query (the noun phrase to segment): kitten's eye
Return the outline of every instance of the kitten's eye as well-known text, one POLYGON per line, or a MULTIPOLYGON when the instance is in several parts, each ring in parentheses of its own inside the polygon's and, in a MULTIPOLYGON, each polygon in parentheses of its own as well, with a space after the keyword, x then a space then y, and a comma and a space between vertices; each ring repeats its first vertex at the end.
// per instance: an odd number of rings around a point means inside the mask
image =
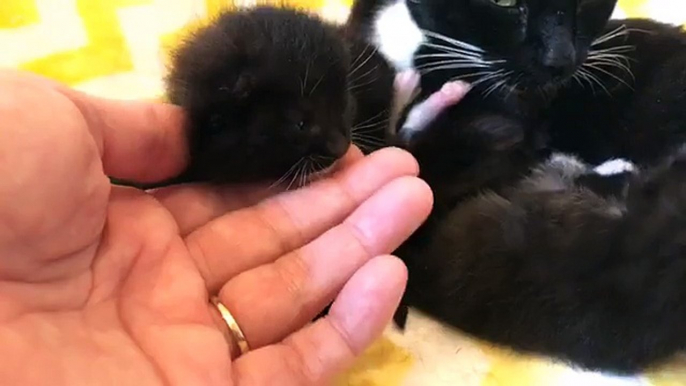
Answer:
POLYGON ((498 6, 503 7, 513 7, 517 6, 518 0, 491 0, 492 3, 498 6))
POLYGON ((301 131, 305 129, 305 122, 303 121, 301 121, 294 125, 296 129, 301 131))

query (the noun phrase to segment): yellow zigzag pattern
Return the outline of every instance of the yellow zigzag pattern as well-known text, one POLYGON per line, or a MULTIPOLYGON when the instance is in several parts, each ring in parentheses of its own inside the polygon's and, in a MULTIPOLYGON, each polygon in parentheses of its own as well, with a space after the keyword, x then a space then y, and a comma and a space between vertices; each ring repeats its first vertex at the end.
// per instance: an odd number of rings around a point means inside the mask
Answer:
MULTIPOLYGON (((352 0, 0 0, 0 47, 4 48, 0 60, 0 66, 15 67, 48 76, 89 92, 106 96, 127 98, 160 97, 162 92, 161 78, 164 72, 164 59, 169 51, 188 30, 224 9, 239 4, 278 3, 312 9, 334 19, 343 20, 352 0)), ((463 384, 467 386, 543 386, 581 384, 577 381, 560 381, 570 374, 568 369, 552 367, 545 362, 484 347, 480 350, 489 360, 478 381, 451 378, 446 384, 463 384)), ((421 353, 405 351, 385 337, 369 350, 358 362, 352 371, 339 379, 337 386, 401 386, 410 368, 417 370, 413 356, 421 357, 421 353)), ((617 16, 647 16, 675 23, 686 23, 686 0, 620 0, 617 16)), ((682 369, 662 371, 650 377, 650 386, 686 385, 682 369)), ((479 366, 471 359, 450 365, 472 367, 479 366)), ((420 384, 436 384, 431 379, 420 384)))

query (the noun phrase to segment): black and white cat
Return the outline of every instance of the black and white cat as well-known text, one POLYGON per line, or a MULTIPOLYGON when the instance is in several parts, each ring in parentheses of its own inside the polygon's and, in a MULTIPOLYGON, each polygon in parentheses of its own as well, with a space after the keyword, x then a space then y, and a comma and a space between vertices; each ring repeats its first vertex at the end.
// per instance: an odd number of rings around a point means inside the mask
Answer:
POLYGON ((410 134, 408 148, 420 162, 421 175, 434 189, 436 206, 430 218, 397 252, 411 270, 406 302, 477 337, 525 351, 544 354, 590 369, 634 373, 659 364, 686 347, 686 221, 686 109, 686 38, 674 27, 643 20, 608 21, 617 0, 357 0, 347 26, 373 43, 398 71, 414 67, 422 73, 419 101, 426 100, 449 80, 462 79, 472 82, 472 89, 460 103, 446 109, 423 130, 404 123, 401 131, 410 134), (604 180, 589 165, 620 157, 637 165, 637 172, 623 173, 619 189, 604 190, 604 180), (551 150, 575 155, 574 162, 561 163, 551 150))

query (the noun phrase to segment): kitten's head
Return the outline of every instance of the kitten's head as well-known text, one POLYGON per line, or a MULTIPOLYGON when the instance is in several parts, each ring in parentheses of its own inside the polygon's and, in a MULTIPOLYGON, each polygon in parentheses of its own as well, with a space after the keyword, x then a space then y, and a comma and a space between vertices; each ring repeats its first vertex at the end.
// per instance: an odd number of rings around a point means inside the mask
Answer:
POLYGON ((311 16, 293 10, 263 7, 247 11, 224 14, 209 27, 198 32, 177 52, 168 83, 171 100, 189 111, 191 130, 191 162, 196 174, 205 179, 224 181, 274 180, 284 177, 286 182, 330 167, 345 154, 350 144, 351 107, 347 81, 350 60, 344 42, 336 29, 311 16))
POLYGON ((458 70, 461 74, 482 73, 465 79, 469 81, 475 81, 492 73, 493 79, 506 79, 500 75, 507 73, 511 84, 516 83, 522 87, 541 87, 560 82, 569 78, 587 58, 589 50, 602 34, 616 4, 616 0, 406 0, 420 29, 433 32, 426 34, 429 54, 437 54, 441 56, 424 57, 420 54, 417 63, 429 70, 441 64, 444 68, 450 66, 449 60, 460 60, 451 64, 459 65, 458 70))

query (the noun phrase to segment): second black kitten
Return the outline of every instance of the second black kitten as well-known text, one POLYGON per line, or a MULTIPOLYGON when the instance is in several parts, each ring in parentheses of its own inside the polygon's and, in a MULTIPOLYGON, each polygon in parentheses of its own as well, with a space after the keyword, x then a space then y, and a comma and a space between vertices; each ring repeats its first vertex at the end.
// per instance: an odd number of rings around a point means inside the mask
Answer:
MULTIPOLYGON (((406 302, 474 336, 525 352, 548 355, 587 369, 633 373, 661 364, 686 347, 686 257, 686 149, 681 149, 674 156, 652 169, 606 177, 594 176, 590 167, 569 156, 555 155, 546 163, 534 169, 530 176, 498 193, 486 192, 462 203, 449 211, 414 243, 407 244, 397 252, 408 265, 410 273, 406 302)), ((406 310, 401 310, 395 321, 403 324, 406 310)))

